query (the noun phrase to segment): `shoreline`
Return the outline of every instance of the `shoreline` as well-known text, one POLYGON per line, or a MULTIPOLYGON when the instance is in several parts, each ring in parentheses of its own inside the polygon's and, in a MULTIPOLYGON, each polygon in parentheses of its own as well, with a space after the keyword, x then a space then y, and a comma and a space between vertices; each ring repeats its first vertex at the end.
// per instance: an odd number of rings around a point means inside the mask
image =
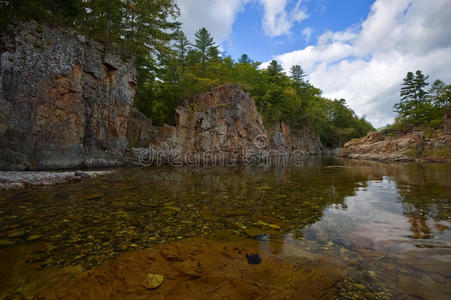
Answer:
POLYGON ((57 171, 0 171, 0 190, 7 190, 22 189, 31 186, 50 186, 65 183, 81 181, 81 180, 94 178, 115 172, 111 170, 94 170, 90 171, 74 170, 70 171, 66 170, 61 170, 57 171))

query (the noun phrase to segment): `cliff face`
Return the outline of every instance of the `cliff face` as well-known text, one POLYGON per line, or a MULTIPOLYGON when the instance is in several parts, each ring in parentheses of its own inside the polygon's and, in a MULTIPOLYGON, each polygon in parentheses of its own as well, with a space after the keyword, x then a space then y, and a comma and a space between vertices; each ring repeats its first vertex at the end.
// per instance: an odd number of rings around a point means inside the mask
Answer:
POLYGON ((269 138, 270 143, 269 144, 271 149, 290 152, 293 151, 300 151, 307 155, 316 155, 322 153, 323 147, 320 141, 319 137, 312 133, 306 128, 290 128, 286 122, 282 120, 274 124, 267 129, 267 133, 269 138))
MULTIPOLYGON (((142 140, 151 140, 148 145, 141 143, 135 146, 146 148, 150 147, 156 155, 167 154, 175 150, 190 161, 196 159, 204 161, 213 159, 217 162, 219 158, 225 161, 233 160, 242 161, 254 155, 262 155, 272 150, 284 152, 300 151, 304 154, 319 154, 323 150, 319 138, 305 130, 291 130, 283 120, 267 129, 263 125, 262 117, 258 112, 253 99, 237 84, 226 84, 189 100, 183 105, 176 108, 176 126, 152 127, 148 129, 148 123, 138 115, 130 119, 129 128, 143 136, 142 140)), ((135 149, 135 153, 138 157, 140 152, 145 149, 135 149)))
POLYGON ((272 149, 284 151, 300 150, 305 154, 319 154, 322 149, 320 140, 306 130, 291 130, 283 120, 266 130, 252 98, 237 85, 229 84, 218 87, 209 92, 190 99, 176 110, 177 126, 153 127, 151 121, 132 107, 136 84, 136 71, 132 60, 126 58, 119 48, 111 47, 107 49, 100 43, 67 29, 50 28, 31 21, 9 29, 9 34, 0 35, 0 170, 49 169, 61 169, 85 167, 105 167, 125 165, 130 158, 127 154, 128 149, 151 148, 155 151, 177 151, 182 154, 208 155, 220 152, 224 159, 242 161, 249 152, 257 154, 272 149))
POLYGON ((10 35, 1 35, 0 53, 0 169, 43 169, 85 167, 116 166, 123 163, 123 152, 128 144, 126 137, 128 120, 136 85, 136 72, 131 61, 125 61, 118 49, 105 50, 101 44, 69 30, 50 28, 29 22, 12 29, 10 35))

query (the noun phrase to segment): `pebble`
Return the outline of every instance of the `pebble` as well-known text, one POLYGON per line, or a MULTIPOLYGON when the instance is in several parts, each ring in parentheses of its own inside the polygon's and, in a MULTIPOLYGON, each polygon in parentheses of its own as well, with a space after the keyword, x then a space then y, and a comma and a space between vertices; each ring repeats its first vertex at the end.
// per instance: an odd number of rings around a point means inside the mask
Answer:
POLYGON ((147 276, 142 283, 143 286, 147 289, 153 289, 158 288, 162 284, 164 280, 164 276, 160 274, 156 274, 148 273, 147 276))
POLYGON ((40 239, 42 236, 43 235, 32 235, 27 238, 28 241, 32 241, 40 239))
POLYGON ((13 232, 9 234, 8 235, 9 238, 14 238, 23 236, 25 234, 24 231, 16 231, 14 232, 13 232))
POLYGON ((355 284, 354 285, 354 286, 362 290, 366 288, 365 285, 357 283, 355 284))
POLYGON ((1 239, 3 240, 0 240, 0 246, 8 246, 13 245, 16 243, 13 241, 5 240, 1 239))
POLYGON ((248 264, 259 264, 263 261, 262 260, 259 254, 246 254, 246 257, 248 264))

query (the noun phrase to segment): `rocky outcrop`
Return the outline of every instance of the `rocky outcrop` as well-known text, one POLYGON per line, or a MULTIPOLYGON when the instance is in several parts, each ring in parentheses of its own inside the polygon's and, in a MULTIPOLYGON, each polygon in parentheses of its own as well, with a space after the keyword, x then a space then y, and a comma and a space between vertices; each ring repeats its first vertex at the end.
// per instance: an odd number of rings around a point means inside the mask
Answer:
POLYGON ((314 134, 306 128, 290 128, 285 121, 282 120, 268 127, 267 132, 270 143, 270 148, 279 151, 284 151, 288 152, 299 151, 303 152, 304 154, 315 155, 322 153, 323 147, 318 136, 314 134))
POLYGON ((304 154, 319 154, 322 150, 322 146, 318 138, 305 129, 291 130, 285 122, 281 121, 266 130, 263 124, 262 117, 258 112, 253 99, 237 84, 225 84, 214 89, 210 92, 199 95, 188 100, 176 109, 176 126, 153 127, 145 133, 148 127, 146 121, 139 121, 137 116, 129 122, 141 136, 150 137, 150 142, 147 147, 141 142, 138 149, 134 149, 135 157, 140 157, 146 148, 150 148, 155 159, 166 158, 171 153, 178 154, 177 159, 186 162, 214 161, 216 163, 220 161, 225 162, 234 161, 241 162, 249 159, 262 158, 272 150, 284 152, 300 151, 304 154))
POLYGON ((353 159, 406 162, 411 161, 445 161, 451 159, 451 135, 440 132, 435 133, 433 138, 425 138, 424 132, 413 132, 396 137, 387 135, 381 132, 370 132, 365 137, 358 139, 353 139, 345 144, 341 156, 353 159))
POLYGON ((9 34, 1 35, 0 78, 0 169, 55 169, 66 168, 116 166, 124 163, 123 152, 129 144, 126 137, 129 115, 135 91, 136 81, 136 71, 131 60, 124 59, 124 54, 117 48, 105 49, 103 45, 75 32, 59 28, 51 28, 32 22, 9 28, 9 34))
POLYGON ((444 134, 446 134, 451 135, 451 104, 446 111, 446 112, 443 118, 443 130, 444 134))

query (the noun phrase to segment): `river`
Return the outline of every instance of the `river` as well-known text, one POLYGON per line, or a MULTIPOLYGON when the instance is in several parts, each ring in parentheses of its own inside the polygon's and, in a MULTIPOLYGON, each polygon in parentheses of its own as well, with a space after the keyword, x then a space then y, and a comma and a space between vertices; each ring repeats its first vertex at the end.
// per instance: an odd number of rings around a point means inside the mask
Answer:
MULTIPOLYGON (((13 191, 1 191, 0 199, 0 297, 11 298, 21 295, 26 298, 66 280, 68 275, 97 267, 125 253, 189 241, 208 241, 249 246, 263 258, 258 264, 265 266, 274 287, 286 286, 298 269, 313 268, 318 276, 307 280, 311 297, 350 299, 362 298, 375 299, 451 299, 451 257, 451 164, 388 164, 341 160, 329 157, 310 157, 297 166, 175 167, 156 167, 120 169, 111 174, 84 181, 51 186, 34 187, 13 191), (275 261, 279 263, 282 274, 285 263, 293 268, 290 279, 275 275, 279 270, 275 261)), ((297 287, 290 286, 277 295, 291 298, 303 292, 297 287)), ((204 281, 205 289, 215 282, 204 281)), ((259 296, 278 298, 272 293, 259 296)), ((155 291, 164 292, 164 285, 155 291)))

